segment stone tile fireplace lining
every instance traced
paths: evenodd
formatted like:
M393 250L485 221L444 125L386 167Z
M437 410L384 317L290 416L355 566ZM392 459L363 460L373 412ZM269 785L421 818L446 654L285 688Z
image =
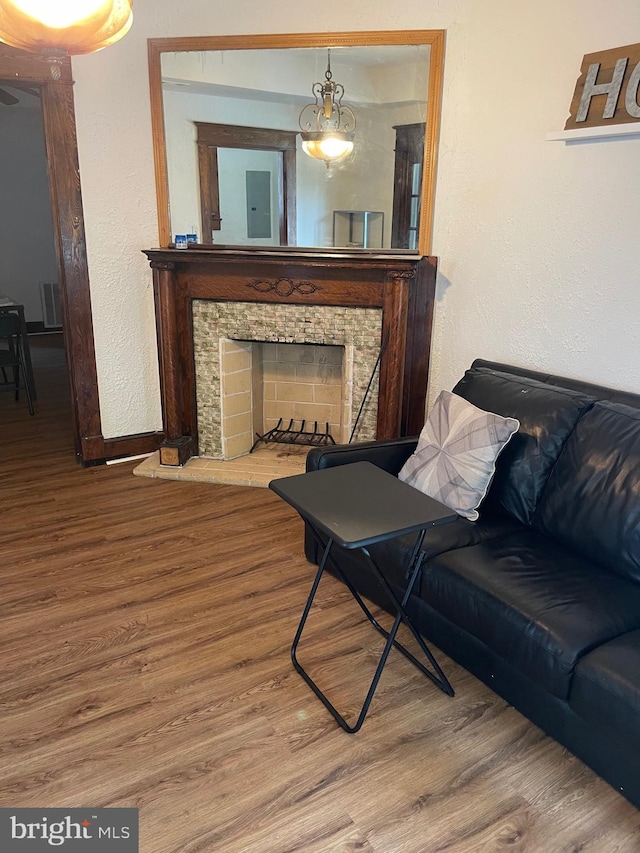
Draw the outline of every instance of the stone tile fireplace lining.
M344 346L351 361L348 373L352 376L350 421L347 430L350 435L379 355L382 331L382 311L377 308L267 304L194 300L192 306L197 410L200 457L222 458L220 341L224 339L305 344L327 344ZM376 436L378 397L378 381L376 376L355 432L354 440L373 440Z

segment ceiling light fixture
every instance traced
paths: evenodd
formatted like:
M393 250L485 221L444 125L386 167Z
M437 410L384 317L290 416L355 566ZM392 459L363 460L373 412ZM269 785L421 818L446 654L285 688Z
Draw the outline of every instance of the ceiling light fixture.
M43 54L47 59L52 60L52 77L57 78L54 61L62 56L91 53L113 44L124 36L131 27L133 0L54 0L0 0L0 41L17 48L30 52Z
M330 63L331 53L329 49L325 82L315 82L312 87L312 92L315 97L315 102L306 105L301 112L299 118L303 150L311 157L325 161L328 167L331 162L344 159L353 151L356 120L352 108L342 104L344 89L342 85L333 81Z

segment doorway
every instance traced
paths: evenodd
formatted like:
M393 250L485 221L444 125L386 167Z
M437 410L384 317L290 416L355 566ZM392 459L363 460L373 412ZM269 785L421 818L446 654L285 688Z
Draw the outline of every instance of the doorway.
M0 253L2 260L0 271L0 297L23 305L27 328L30 333L61 331L62 325L59 301L58 261L56 253L45 144L41 91L39 86L13 85L13 81L0 81L0 183L4 197L14 202L0 207Z
M213 123L195 122L197 133L202 235L202 243L251 243L269 245L296 245L296 132ZM245 197L239 198L237 186L247 187Z
M0 305L17 306L21 323L28 333L22 340L27 373L23 380L37 397L35 404L36 422L47 424L46 431L28 423L27 392L20 392L17 402L3 394L1 419L7 428L17 420L20 434L32 432L32 444L60 444L53 436L66 435L66 452L73 449L68 375L64 355L61 311L59 305L59 273L55 242L45 144L41 86L16 83L12 80L0 80L0 182L5 198L13 201L0 207Z
M104 460L107 454L101 428L87 261L79 175L71 69L69 56L52 66L40 55L27 53L0 43L0 79L39 91L42 104L43 129L51 202L50 206L60 291L60 309L64 334L65 358L68 372L72 417L73 444L77 461L89 464Z

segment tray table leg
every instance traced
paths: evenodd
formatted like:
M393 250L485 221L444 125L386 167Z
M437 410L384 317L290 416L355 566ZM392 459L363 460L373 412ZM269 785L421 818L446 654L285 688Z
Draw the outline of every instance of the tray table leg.
M425 530L418 535L407 569L408 585L400 602L367 548L360 548L397 612L391 629L388 633L377 621L354 587L334 559L333 566L372 625L387 639L362 706L355 723L351 726L344 718L298 661L297 649L321 579L331 555L334 540L330 538L324 545L315 529L309 525L314 535L324 549L291 649L291 658L294 667L343 729L349 733L356 733L362 727L392 647L396 648L439 688L448 695L453 696L454 691L433 655L406 613L405 609L415 583L420 574L424 557L421 549ZM435 672L430 671L395 638L401 623L406 624Z

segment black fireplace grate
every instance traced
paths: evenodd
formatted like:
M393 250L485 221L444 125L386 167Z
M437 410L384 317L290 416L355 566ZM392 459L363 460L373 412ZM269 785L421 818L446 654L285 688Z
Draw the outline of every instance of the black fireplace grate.
M313 422L313 430L307 428L307 421L302 419L299 430L296 428L294 419L290 420L287 427L283 428L283 418L280 418L276 426L264 434L256 433L257 438L249 452L253 452L260 443L275 443L316 446L336 444L330 432L328 421L324 432L318 429L318 422Z

